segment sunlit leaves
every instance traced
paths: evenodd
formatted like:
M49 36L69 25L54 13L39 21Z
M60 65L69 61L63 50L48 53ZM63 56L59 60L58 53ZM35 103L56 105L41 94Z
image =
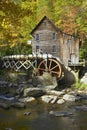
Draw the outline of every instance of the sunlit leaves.
M87 28L87 1L85 0L68 0L70 1L64 0L56 0L55 4L54 2L55 16L55 22L58 27L59 24L59 28L60 27L66 32L72 34L74 34L76 31L77 29L77 34L75 35L80 35L80 36L84 35L85 38L85 34L87 31L86 32Z

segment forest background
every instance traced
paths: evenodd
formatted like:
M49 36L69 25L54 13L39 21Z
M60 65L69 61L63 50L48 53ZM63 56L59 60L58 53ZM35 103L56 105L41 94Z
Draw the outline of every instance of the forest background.
M50 19L52 20L54 24L64 32L72 35L79 38L83 46L80 49L80 57L83 58L85 57L87 60L87 0L0 0L0 56L15 54L27 54L31 53L32 47L30 44L27 44L28 41L32 39L30 33L32 30L37 24L41 19L45 15Z

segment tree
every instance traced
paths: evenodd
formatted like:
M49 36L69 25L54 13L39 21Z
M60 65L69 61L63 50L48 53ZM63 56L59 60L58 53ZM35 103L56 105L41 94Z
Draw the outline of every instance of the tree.
M56 0L56 2L54 4L55 11L55 15L54 19L55 17L54 21L55 19L55 24L60 27L63 31L73 35L83 37L81 38L85 37L85 35L87 32L87 24L86 19L87 21L87 4L86 0L72 0L66 1L68 0L62 0L64 1L60 0L61 1Z
M16 44L23 43L27 44L27 40L30 38L30 34L29 33L32 29L35 23L35 19L36 13L35 15L36 7L36 2L34 0L30 1L32 0L1 0L0 3L0 17L1 15L0 20L1 24L0 25L0 44L2 47L2 44L6 46L7 46L7 51L9 47L9 50L14 48L14 47L19 45Z
M43 18L41 17L47 16L52 19L52 0L47 1L49 0L38 0L37 5L37 22L41 20Z

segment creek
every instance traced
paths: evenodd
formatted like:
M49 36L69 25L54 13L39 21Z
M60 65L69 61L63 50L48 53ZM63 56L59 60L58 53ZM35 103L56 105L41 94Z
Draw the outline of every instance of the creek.
M0 130L87 130L87 110L80 110L75 109L76 106L81 105L87 105L87 100L85 100L77 102L68 102L61 105L57 104L47 104L42 102L38 100L35 101L27 104L26 108L19 109L15 108L11 108L7 110L5 109L0 108ZM68 116L59 116L57 117L49 114L50 111L67 111L72 112L72 115ZM24 113L29 113L27 112L31 113L28 115Z

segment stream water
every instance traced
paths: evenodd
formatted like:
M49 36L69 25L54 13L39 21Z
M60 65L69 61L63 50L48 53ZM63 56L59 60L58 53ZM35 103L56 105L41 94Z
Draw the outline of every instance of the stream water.
M39 101L35 101L35 102L27 104L27 107L23 109L21 109L11 108L7 110L0 108L0 130L6 130L7 128L11 128L8 130L87 130L87 111L76 110L74 107L74 106L83 104L87 105L87 101L85 101L77 103L66 103L61 105L55 104L46 104ZM72 112L72 115L65 117L56 117L49 114L49 113L51 110L56 111L67 111ZM23 113L28 112L32 113L30 115L26 115Z

